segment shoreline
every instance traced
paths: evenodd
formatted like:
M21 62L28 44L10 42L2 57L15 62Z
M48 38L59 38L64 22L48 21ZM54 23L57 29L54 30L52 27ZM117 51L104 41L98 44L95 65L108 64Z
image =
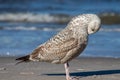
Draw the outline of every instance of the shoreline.
M17 63L17 62L14 57L0 57L0 79L3 80L49 80L65 80L65 76L64 65L62 64L54 64L43 62L37 62L23 63L16 65L14 64ZM80 77L80 80L119 80L120 78L120 58L101 58L93 57L95 58L87 57L80 57L75 59L70 62L70 68L71 74L72 76L76 76Z

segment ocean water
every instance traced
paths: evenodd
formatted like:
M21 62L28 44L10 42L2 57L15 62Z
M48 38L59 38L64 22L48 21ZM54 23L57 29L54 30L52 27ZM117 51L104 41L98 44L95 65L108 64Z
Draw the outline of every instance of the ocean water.
M72 17L79 14L87 13L91 13L100 14L106 12L113 12L119 14L120 12L120 6L119 8L120 1L116 0L92 0L92 4L90 0L13 0L0 0L0 56L22 56L30 53L39 45L45 42L46 41L51 37L64 28ZM81 56L96 57L109 57L120 58L120 25L118 24L110 25L106 25L102 24L100 31L95 34L89 36L89 42L87 47L83 53L82 52Z

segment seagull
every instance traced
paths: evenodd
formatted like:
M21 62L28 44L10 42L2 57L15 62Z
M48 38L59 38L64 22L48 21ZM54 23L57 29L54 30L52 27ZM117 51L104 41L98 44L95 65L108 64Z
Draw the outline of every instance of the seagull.
M76 16L71 19L71 20L65 28L59 32L54 36L44 43L40 45L34 50L33 51L31 54L15 59L20 61L18 63L31 61L48 62L58 64L64 64L66 75L66 80L76 80L76 79L70 76L69 67L69 61L70 61L80 55L86 47L88 42L88 37L89 35L94 33L98 31L100 29L101 25L101 21L99 17L95 14L83 14Z

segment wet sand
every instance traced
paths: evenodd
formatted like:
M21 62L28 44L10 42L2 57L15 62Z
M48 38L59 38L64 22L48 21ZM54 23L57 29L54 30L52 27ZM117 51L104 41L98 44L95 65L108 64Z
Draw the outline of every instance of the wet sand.
M44 62L35 62L23 63L16 65L14 64L18 61L15 61L15 58L5 58L1 57L0 60L0 80L65 80L64 64L52 64ZM120 80L120 58L88 58L81 57L81 58L74 59L74 60L70 62L71 77L72 76L76 76L80 77L80 80Z

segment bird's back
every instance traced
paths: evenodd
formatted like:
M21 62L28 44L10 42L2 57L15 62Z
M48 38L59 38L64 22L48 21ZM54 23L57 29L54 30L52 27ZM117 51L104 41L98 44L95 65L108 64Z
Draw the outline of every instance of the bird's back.
M30 55L31 57L30 59L34 61L36 60L37 61L44 61L54 63L65 63L65 62L70 60L78 55L79 55L80 52L82 52L86 45L86 42L84 45L84 43L82 44L83 41L82 40L86 40L87 39L83 39L81 38L81 44L79 46L79 43L77 42L79 42L77 37L74 36L74 31L71 30L66 28L66 29L63 30L56 35L52 38L43 44L42 44L34 50L32 54Z

